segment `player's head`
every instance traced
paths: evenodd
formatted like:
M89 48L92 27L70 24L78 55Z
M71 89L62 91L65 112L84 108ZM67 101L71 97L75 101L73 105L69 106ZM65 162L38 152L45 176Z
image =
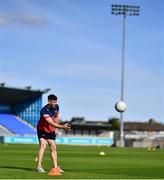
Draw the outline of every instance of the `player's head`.
M50 94L48 97L48 103L51 107L55 107L55 106L57 103L57 96L53 95L55 94Z

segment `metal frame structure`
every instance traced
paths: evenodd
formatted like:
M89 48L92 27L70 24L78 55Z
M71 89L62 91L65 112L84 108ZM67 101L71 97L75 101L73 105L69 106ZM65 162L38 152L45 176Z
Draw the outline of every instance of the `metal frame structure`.
M124 101L124 85L125 63L125 39L126 23L126 17L129 16L139 16L140 10L140 6L129 5L125 5L113 4L111 6L111 14L116 15L122 15L123 17L123 30L122 47L121 64L121 91L120 100L123 101ZM123 147L124 145L124 130L123 117L123 113L124 112L120 113L120 120L121 124L120 129L120 146Z

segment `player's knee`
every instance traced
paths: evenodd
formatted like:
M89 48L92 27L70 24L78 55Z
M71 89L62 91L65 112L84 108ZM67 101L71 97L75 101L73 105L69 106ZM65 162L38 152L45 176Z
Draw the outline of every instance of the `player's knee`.
M46 148L46 144L43 143L40 145L41 149L45 150Z
M51 152L55 152L56 150L56 146L54 145L50 145L50 148Z

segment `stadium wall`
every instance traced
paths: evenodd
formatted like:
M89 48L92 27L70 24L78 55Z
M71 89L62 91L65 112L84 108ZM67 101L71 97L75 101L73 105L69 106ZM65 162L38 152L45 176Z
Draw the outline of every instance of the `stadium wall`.
M113 145L113 139L111 138L102 138L86 137L57 137L56 142L57 144L61 144L78 145L105 145L109 146ZM3 143L13 143L30 144L37 144L38 142L38 141L37 137L30 137L14 136L0 136L0 142Z

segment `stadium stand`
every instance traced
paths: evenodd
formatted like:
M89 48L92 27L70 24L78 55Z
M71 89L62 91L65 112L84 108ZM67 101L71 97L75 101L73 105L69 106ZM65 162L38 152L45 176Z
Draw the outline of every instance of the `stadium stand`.
M4 127L0 125L0 136L10 136L15 134L12 133Z
M6 83L0 83L0 113L5 114L10 114L14 115L27 122L27 124L29 124L35 128L37 124L38 120L40 116L40 110L42 106L42 95L50 90L48 87L48 89L40 90L41 89L35 90L31 89L31 86L25 87L26 88L21 88L9 87L4 84Z
M26 124L17 117L11 114L2 114L4 113L0 114L0 125L4 127L10 131L14 134L19 135L36 135L36 130Z

